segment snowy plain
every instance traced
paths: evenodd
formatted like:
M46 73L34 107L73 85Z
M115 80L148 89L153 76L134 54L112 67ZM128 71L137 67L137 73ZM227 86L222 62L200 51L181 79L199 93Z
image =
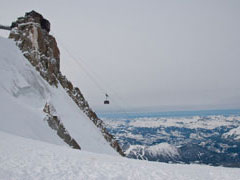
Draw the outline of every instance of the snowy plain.
M135 180L236 180L240 179L240 170L237 168L232 168L214 167L202 165L192 165L170 164L137 160L133 160L121 157L92 153L85 151L80 151L61 146L15 136L6 133L0 132L1 141L0 142L0 179L17 180L33 180L31 179L40 180L50 179L53 180L67 180L72 179L83 180L94 179L103 180L113 179L120 180L124 179Z

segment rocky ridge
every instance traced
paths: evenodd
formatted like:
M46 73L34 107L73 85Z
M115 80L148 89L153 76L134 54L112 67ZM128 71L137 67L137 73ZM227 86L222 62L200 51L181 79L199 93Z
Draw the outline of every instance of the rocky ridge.
M89 106L88 102L85 99L78 87L74 87L72 83L61 73L60 68L60 52L58 48L57 43L54 37L49 34L50 30L50 22L46 19L40 14L34 11L26 13L24 17L19 17L16 21L12 23L9 38L14 40L24 55L40 74L50 85L57 87L62 86L66 92L72 99L76 104L89 118L98 128L101 132L107 141L120 155L125 156L121 148L118 143L115 139L107 130L104 123ZM80 145L78 145L74 139L67 133L67 131L61 123L58 117L52 114L50 110L55 108L46 102L46 104L43 110L46 114L45 120L47 120L50 127L56 130L58 135L68 144L72 147L80 149Z

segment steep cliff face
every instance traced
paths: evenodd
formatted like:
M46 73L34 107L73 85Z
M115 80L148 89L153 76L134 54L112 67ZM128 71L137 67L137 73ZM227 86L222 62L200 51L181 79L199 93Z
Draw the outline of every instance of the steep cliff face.
M124 155L119 145L112 135L107 131L104 124L102 120L98 118L96 114L89 106L83 95L78 87L74 87L70 81L60 72L60 53L55 38L49 34L50 30L50 24L48 20L44 19L42 15L34 11L29 12L24 15L26 16L18 18L15 22L12 23L9 38L14 40L24 55L46 81L52 86L57 87L62 86L63 88L69 96L73 100L80 110L84 112L89 118L99 129L106 140L119 154ZM54 109L51 104L46 104L44 111L47 115L46 119L47 119L49 125L58 132L58 134L66 142L71 146L80 149L81 144L78 145L73 138L66 137L67 132L65 128L60 125L62 124L58 121L57 116L54 116L48 108Z
M17 45L22 51L24 55L36 69L40 72L41 76L45 79L52 85L54 84L56 87L58 83L57 77L60 72L60 54L55 38L49 34L50 28L50 24L48 20L44 19L41 15L34 11L25 14L25 16L17 19L17 21L13 22L11 26L12 29L9 38L16 40Z

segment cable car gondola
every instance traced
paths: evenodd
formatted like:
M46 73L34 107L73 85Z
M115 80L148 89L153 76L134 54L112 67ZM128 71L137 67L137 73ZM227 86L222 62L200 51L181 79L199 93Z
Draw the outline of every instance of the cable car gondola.
M104 104L110 104L110 102L107 98L109 97L107 93L106 95L105 93L106 99L104 102Z

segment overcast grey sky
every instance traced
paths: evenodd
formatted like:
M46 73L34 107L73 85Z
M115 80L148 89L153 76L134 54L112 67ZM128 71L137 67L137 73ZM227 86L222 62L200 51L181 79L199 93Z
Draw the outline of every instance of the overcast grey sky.
M9 24L18 17L33 9L39 12L51 22L51 32L55 35L61 50L61 69L82 91L92 106L100 110L118 109L120 106L127 110L134 107L154 107L158 110L190 109L195 108L201 109L214 108L240 108L240 14L240 0L188 0L184 1L176 0L98 0L78 1L70 0L66 1L54 0L50 1L44 0L39 1L29 0L1 1L0 12L0 24ZM101 85L102 91L69 56L64 49L68 50L94 76ZM110 95L113 103L109 106L102 106L105 90ZM0 35L5 34L0 30Z

